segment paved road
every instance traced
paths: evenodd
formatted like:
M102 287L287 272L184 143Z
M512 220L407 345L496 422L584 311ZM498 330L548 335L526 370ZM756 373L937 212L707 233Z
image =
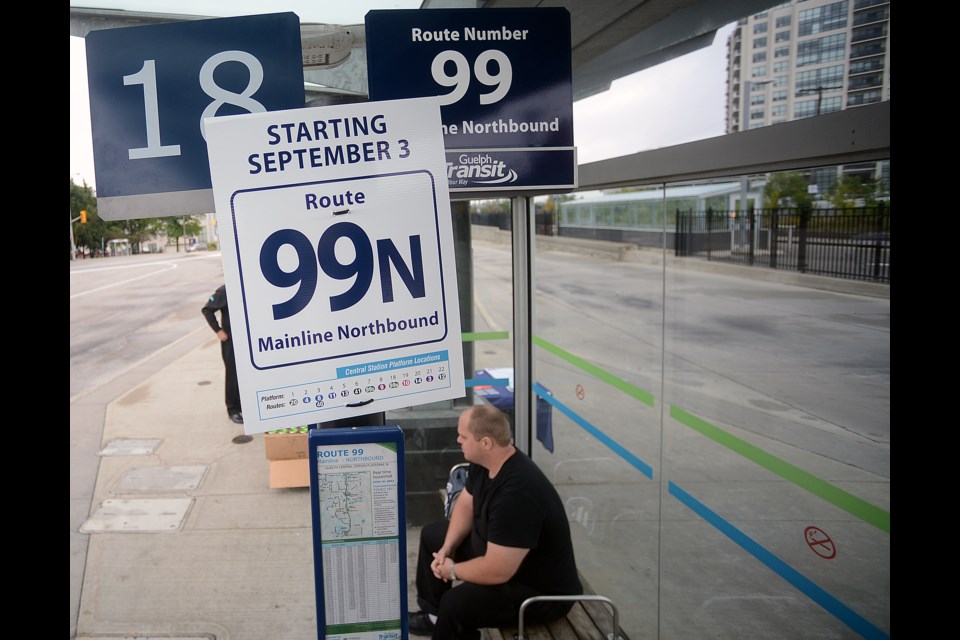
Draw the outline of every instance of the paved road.
M220 252L203 252L191 254L169 253L138 255L71 261L70 269L70 392L73 397L106 382L152 353L194 331L203 320L199 311L206 299L223 281Z

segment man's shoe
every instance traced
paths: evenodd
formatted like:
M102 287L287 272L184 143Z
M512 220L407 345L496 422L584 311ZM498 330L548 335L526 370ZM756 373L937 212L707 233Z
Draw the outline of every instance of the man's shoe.
M239 413L230 414L230 419L235 423L239 424L243 424L244 422L243 418L241 413L237 412Z
M408 629L410 634L425 636L432 636L435 625L431 620L428 614L422 611L418 611L410 614L408 622Z

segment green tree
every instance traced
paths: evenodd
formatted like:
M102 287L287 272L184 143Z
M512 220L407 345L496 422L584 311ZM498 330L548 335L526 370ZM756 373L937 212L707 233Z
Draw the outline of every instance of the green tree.
M74 243L77 249L85 249L91 254L102 249L106 241L114 237L110 223L101 219L98 214L96 197L92 188L84 182L82 185L77 185L71 177L70 184L70 219L76 221L71 223L73 229ZM87 223L80 223L80 210L86 211Z
M482 200L479 205L479 209L480 213L488 214L492 214L508 212L511 210L510 201L505 199L489 199L487 200Z
M802 174L794 172L774 173L767 181L764 188L764 204L765 208L795 207L802 209L811 209L814 202L814 196L807 191L807 181Z
M177 251L180 252L180 239L198 235L202 228L202 223L198 216L179 216L162 218L163 222L163 229L168 238L175 239ZM184 249L187 249L185 244Z
M876 206L879 186L876 180L872 179L863 180L860 176L844 175L832 184L826 195L827 200L837 209L854 207L858 204L857 200L862 200L864 206Z
M142 243L154 236L163 231L163 224L161 219L153 218L145 218L143 219L133 219L123 221L123 226L124 236L129 240L134 254L138 254L142 252Z

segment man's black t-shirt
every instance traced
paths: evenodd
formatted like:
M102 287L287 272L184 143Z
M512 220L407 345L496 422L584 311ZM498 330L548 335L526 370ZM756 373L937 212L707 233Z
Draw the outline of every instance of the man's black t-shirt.
M473 496L474 520L471 541L475 554L483 555L488 541L502 546L530 549L512 581L528 585L548 595L578 595L582 593L582 587L578 578L569 525L561 499L549 480L528 456L517 450L504 464L495 478L490 479L486 468L471 463L465 488Z

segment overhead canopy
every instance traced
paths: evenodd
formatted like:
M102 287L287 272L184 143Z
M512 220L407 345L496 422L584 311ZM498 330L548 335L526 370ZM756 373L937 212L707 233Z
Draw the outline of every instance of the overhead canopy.
M544 3L540 0L489 0L485 1L425 0L421 8L466 8L491 9L548 6L563 6L570 12L573 97L577 100L608 90L614 80L710 45L719 28L776 4L773 0L593 0L586 2L571 0ZM301 39L305 60L304 75L308 101L315 95L334 93L367 95L367 85L364 26L302 23ZM70 7L70 35L84 37L92 30L219 17Z

